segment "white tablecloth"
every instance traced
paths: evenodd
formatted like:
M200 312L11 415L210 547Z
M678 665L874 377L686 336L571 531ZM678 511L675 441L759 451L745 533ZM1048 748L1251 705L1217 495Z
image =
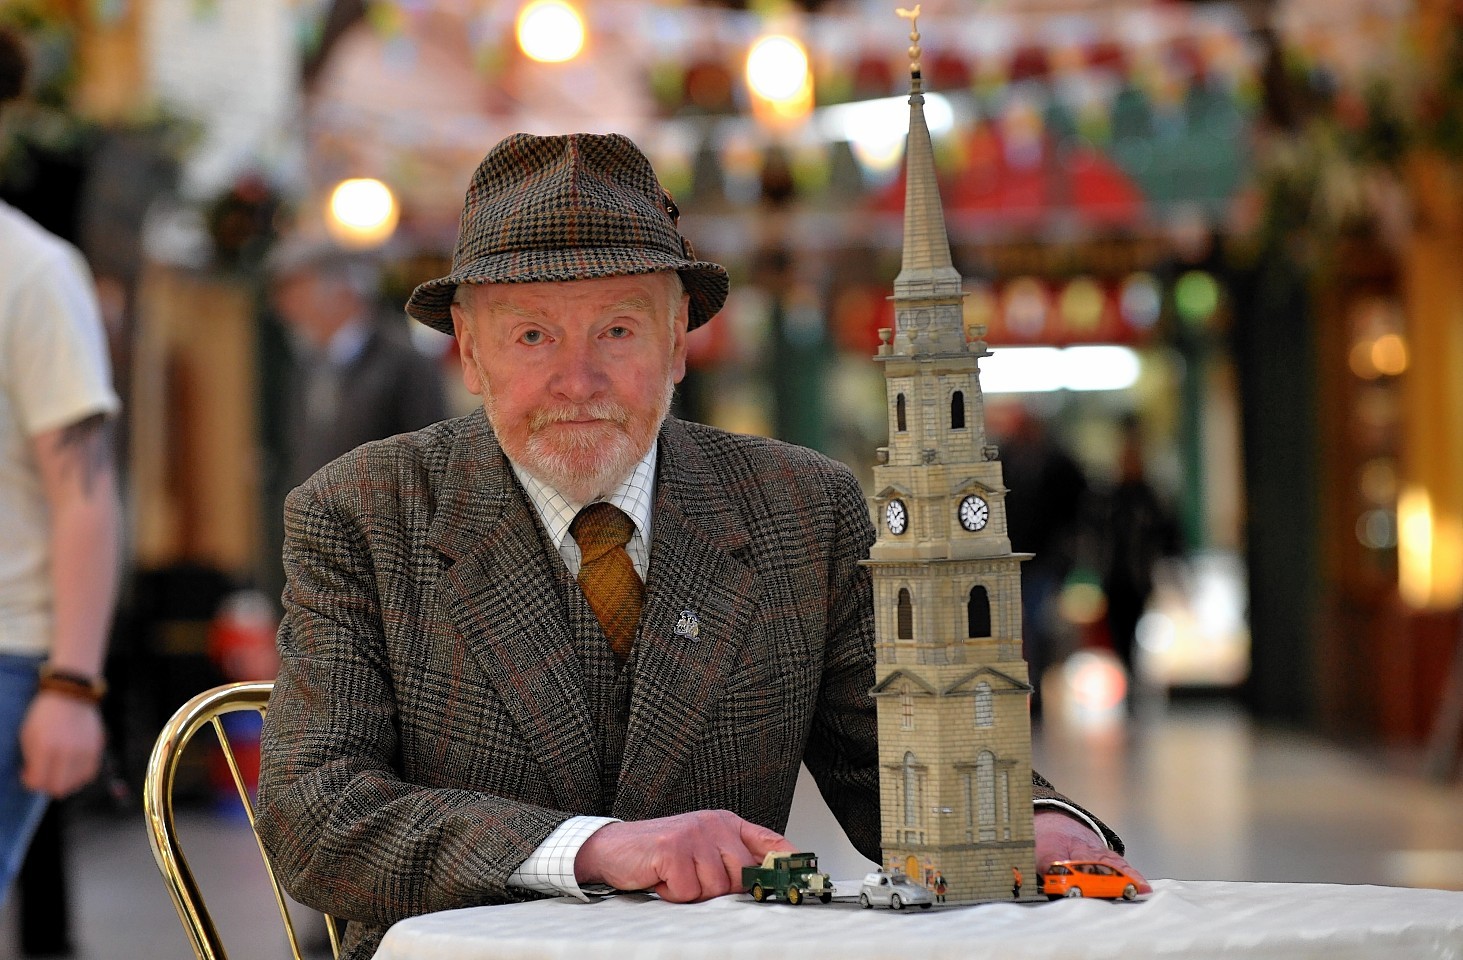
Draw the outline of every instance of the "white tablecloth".
M789 906L780 902L756 903L743 894L699 904L670 904L646 895L624 895L589 904L563 899L449 911L403 920L388 931L376 960L760 960L815 956L824 960L871 960L991 957L1001 960L1136 960L1149 957L1290 960L1463 960L1463 892L1368 886L1158 880L1152 897L1134 903L1082 900L937 908L927 911L862 910L851 902ZM839 881L838 895L857 894L857 881Z

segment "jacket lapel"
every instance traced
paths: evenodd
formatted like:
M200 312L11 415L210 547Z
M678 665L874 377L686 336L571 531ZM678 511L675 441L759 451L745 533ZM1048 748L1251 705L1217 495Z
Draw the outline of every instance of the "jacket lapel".
M613 815L631 820L661 814L665 797L677 793L687 759L699 745L720 700L727 677L735 665L760 591L755 573L741 558L751 539L742 520L718 494L723 481L677 420L667 420L661 434L651 561L635 661L634 689Z
M449 558L445 595L455 627L538 758L544 777L562 810L596 811L600 804L600 758L598 754L575 645L535 516L481 410L470 417L449 458L427 543Z

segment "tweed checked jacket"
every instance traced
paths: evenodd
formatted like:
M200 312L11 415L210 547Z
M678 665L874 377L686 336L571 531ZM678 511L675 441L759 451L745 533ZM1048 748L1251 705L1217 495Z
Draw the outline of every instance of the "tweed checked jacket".
M641 624L630 663L631 691L618 777L606 770L576 631L599 631L480 412L365 446L332 463L291 494L286 507L286 611L279 635L281 666L264 727L258 828L276 869L295 898L348 921L345 957L368 958L391 922L423 912L525 898L505 880L557 825L575 813L643 820L698 809L724 809L779 831L785 828L800 760L806 763L856 848L880 860L871 585L861 564L875 537L858 483L846 467L804 449L669 419L661 430L652 548ZM686 630L682 612L693 613L698 630Z

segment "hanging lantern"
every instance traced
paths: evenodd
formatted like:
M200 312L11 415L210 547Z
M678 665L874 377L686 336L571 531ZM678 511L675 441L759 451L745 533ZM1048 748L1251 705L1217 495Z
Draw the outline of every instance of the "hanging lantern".
M525 56L537 62L560 63L574 59L583 51L586 40L585 23L578 10L564 0L533 0L520 11L515 27L518 43Z
M357 249L378 247L387 240L395 230L399 216L398 204L391 190L381 181L369 178L354 178L340 182L332 192L328 205L327 227L332 236L344 246Z
M749 50L746 63L746 82L752 97L753 110L758 119L771 126L787 126L804 120L811 111L813 103L813 82L807 50L798 39L784 34L773 34L760 37Z

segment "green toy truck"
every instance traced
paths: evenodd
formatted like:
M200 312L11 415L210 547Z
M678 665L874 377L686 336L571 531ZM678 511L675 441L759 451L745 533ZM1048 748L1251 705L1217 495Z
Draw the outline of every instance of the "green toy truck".
M780 897L790 905L800 904L807 896L815 896L823 903L829 903L834 892L829 874L818 872L817 854L809 852L790 853L783 851L773 851L768 853L760 867L743 867L742 872L742 885L757 902Z

